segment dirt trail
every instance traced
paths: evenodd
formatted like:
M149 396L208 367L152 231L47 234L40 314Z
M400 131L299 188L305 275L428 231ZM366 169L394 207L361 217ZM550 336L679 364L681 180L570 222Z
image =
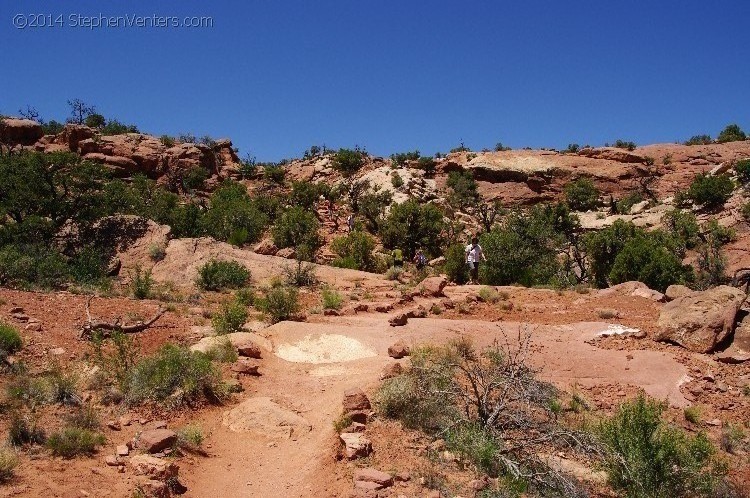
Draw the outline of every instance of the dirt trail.
M490 344L496 339L515 338L521 324L506 322L489 323L472 320L413 319L404 327L389 327L386 315L358 317L333 317L322 323L301 323L283 322L266 330L278 351L296 350L295 363L267 353L263 363L263 375L242 398L269 397L277 404L303 417L311 427L310 431L295 431L290 438L274 436L272 429L259 427L257 432L232 432L222 424L222 408L203 413L199 421L210 434L207 442L211 458L201 459L196 466L188 465L181 473L189 490L187 496L257 497L274 496L297 497L310 496L311 489L331 478L324 470L334 436L332 424L339 414L343 392L351 387L374 388L383 366L392 361L387 355L387 347L400 338L410 344L446 341L462 335L470 336L478 346ZM679 385L687 377L687 370L668 353L652 351L622 351L601 349L587 342L612 326L605 323L580 323L563 326L532 325L534 352L532 362L543 368L542 377L564 388L575 386L629 386L641 388L654 397L668 399L673 406L684 406L686 401L679 392ZM353 347L352 360L321 363L321 356L314 346L319 336L326 336L329 343L339 336L359 341L362 347ZM303 362L305 349L310 352L310 363ZM368 350L378 355L362 357Z

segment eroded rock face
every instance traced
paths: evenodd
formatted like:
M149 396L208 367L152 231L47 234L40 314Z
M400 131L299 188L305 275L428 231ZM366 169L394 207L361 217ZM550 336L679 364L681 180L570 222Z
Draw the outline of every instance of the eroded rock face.
M0 123L0 135L4 143L23 145L32 145L43 136L43 131L41 125L33 120L12 118L4 118Z
M720 286L703 292L698 292L678 298L668 303L663 307L658 320L659 330L655 336L656 340L674 342L694 352L706 353L710 352L733 331L736 315L746 296L744 292L736 288L727 286Z

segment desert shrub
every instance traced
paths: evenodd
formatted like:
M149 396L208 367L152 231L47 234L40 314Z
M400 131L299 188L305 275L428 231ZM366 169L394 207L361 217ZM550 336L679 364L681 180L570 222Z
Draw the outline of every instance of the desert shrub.
M726 175L713 176L708 174L703 173L696 175L687 192L687 196L695 203L709 209L721 207L729 198L734 188L732 180Z
M92 430L98 430L101 426L98 414L94 408L88 404L80 407L72 413L65 417L68 426L73 427Z
M199 451L205 438L202 428L197 425L187 425L177 430L178 439L177 440L177 446L183 449L186 449L190 451Z
M548 406L557 394L553 387L536 379L536 373L525 364L524 356L528 350L530 335L519 332L520 349L502 348L495 344L483 350L476 350L467 339L459 339L446 346L426 346L412 350L411 365L403 374L384 381L374 398L377 412L385 417L398 419L406 426L446 438L449 447L471 461L477 468L493 477L501 475L513 478L527 475L529 486L540 491L542 495L554 491L564 496L583 496L574 480L553 472L538 458L539 446L527 436L532 431L553 447L567 443ZM591 440L587 435L577 435L582 440ZM501 450L503 457L498 459Z
M693 136L682 144L686 145L705 145L713 143L713 140L710 135L702 134L704 135L697 135Z
M93 284L101 282L106 276L108 263L108 259L105 255L102 250L96 247L85 247L78 252L68 263L70 276L74 282L82 284Z
M238 353L236 348L226 336L216 344L210 348L208 350L206 354L212 361L217 361L223 363L232 363L236 361L238 357Z
M564 192L566 202L572 210L581 211L585 211L594 209L598 206L600 193L592 181L588 178L580 178L565 185Z
M2 361L5 357L18 351L22 348L23 344L21 337L16 328L10 325L0 322L0 361Z
M128 125L123 123L116 119L112 119L107 121L105 125L101 127L100 131L102 135L116 135L130 133L139 133L139 129L134 125Z
M251 199L243 185L236 182L226 181L210 196L210 209L202 216L201 223L204 231L218 240L227 241L231 240L235 245L241 245L259 240L268 223L268 218Z
M342 295L334 289L324 288L321 295L323 309L338 310L342 308L344 299Z
M246 306L234 300L233 302L222 305L221 310L212 317L212 324L217 334L221 335L239 331L247 320L248 314Z
M493 304L498 302L500 299L500 295L497 290L492 287L482 287L478 293L478 297L480 301Z
M664 244L664 239L650 234L635 237L626 242L622 249L616 256L608 279L614 284L635 280L643 282L651 288L664 292L669 285L689 283L693 278L693 272L691 266L683 265L681 258L676 255L674 251Z
M422 204L413 199L392 207L388 216L381 224L379 231L384 246L389 249L401 248L406 258L411 259L419 246L430 256L438 255L441 238L440 234L444 227L442 212L433 204Z
M43 429L37 426L36 420L22 415L18 413L13 413L10 420L10 424L8 430L9 443L16 447L21 447L30 444L43 444L46 440L46 435Z
M636 144L634 142L630 141L624 141L620 139L617 139L614 144L614 147L619 148L627 149L628 151L632 151L636 148Z
M700 241L700 229L695 215L691 212L678 209L674 209L666 213L662 218L662 223L667 230L683 242L684 247L691 249L697 246Z
M120 331L114 331L110 336L110 340L105 342L103 335L95 330L91 339L93 361L105 375L108 382L115 382L120 389L125 383L131 369L141 357L141 353L138 341L135 335L126 334Z
M451 148L449 152L452 153L470 152L471 150L470 148L465 146L464 142L462 141L457 147Z
M747 221L750 221L750 202L746 202L742 207L741 210L741 214L743 218Z
M208 356L199 352L193 352L184 347L168 344L163 346L153 355L142 358L129 370L123 389L128 404L139 404L149 401L159 402L169 400L176 406L184 402L190 403L202 395L215 396L220 386L221 375Z
M568 153L577 153L580 149L580 145L576 143L569 143L567 147L563 152Z
M391 159L394 166L399 167L403 166L409 161L416 161L420 159L420 154L418 150L402 153L396 153L391 155Z
M400 174L396 171L391 172L391 181L392 185L395 189L399 189L400 188L404 185L404 181Z
M392 266L386 270L384 277L388 280L393 281L398 281L403 273L403 268L399 267Z
M739 161L735 163L734 168L736 174L739 182L744 185L750 183L750 159L745 159Z
M473 206L479 199L478 187L473 175L470 171L453 171L449 173L446 184L451 190L448 199L451 204L458 209L464 209L469 206Z
M82 455L89 456L94 454L106 441L104 434L87 429L75 427L66 427L61 430L50 435L46 442L46 446L49 448L53 455L65 458L71 458Z
M287 284L297 287L307 287L312 286L317 283L316 267L312 264L304 261L302 259L298 258L295 264L285 266L284 273Z
M137 299L148 299L151 295L153 285L153 281L150 270L143 271L139 265L134 270L130 275L131 279L130 287L134 297Z
M13 477L15 469L19 465L19 460L15 451L15 450L2 444L0 447L0 483L7 481Z
M286 169L280 164L271 163L263 165L263 176L265 180L279 185L283 184L286 176Z
M173 147L176 143L176 139L174 137L164 134L166 135L161 135L159 140L165 147L169 148Z
M746 133L736 124L729 124L721 131L717 137L717 143L723 143L737 141L743 141L747 139Z
M501 142L497 142L494 148L495 151L506 151L513 150L511 149L513 148L504 146Z
M480 264L480 280L489 285L502 285L519 284L528 286L549 284L553 281L560 270L560 264L557 258L558 251L565 242L564 237L557 231L555 218L551 217L552 212L542 207L535 207L526 214L516 210L510 213L502 226L496 226L489 232L480 236L480 244L487 259L486 263Z
M616 202L615 207L616 212L622 214L626 214L630 213L631 208L636 204L644 200L642 195L638 192L634 192L629 194L628 194Z
M63 256L57 252L38 245L7 245L0 249L0 285L24 289L36 287L47 289L60 288L69 278L69 269Z
M341 433L345 429L351 425L353 421L350 415L345 413L343 413L333 421L333 426L336 433Z
M418 164L420 169L424 171L425 176L430 177L434 176L436 169L436 161L432 157L424 156L419 158Z
M250 272L245 266L238 262L234 261L224 261L212 259L199 268L199 275L196 283L201 289L214 291L218 291L226 289L235 289L243 287L250 280Z
M23 369L12 377L6 386L7 397L12 401L19 402L33 410L38 407L50 402L50 386L46 379L42 377L32 377Z
M197 190L203 188L205 182L210 176L209 172L206 168L199 166L194 166L184 171L182 178L182 182L184 190Z
M377 266L377 262L373 252L375 245L375 239L366 233L361 231L356 230L347 235L339 237L333 240L331 248L338 257L332 262L333 266L343 267L367 271L374 271Z
M727 259L722 250L722 246L734 238L734 233L729 229L720 226L716 220L712 220L704 225L704 236L705 242L698 247L697 264L696 289L707 289L711 287L728 283L729 279L726 274L728 263Z
M446 260L443 269L449 280L458 284L465 284L469 279L469 271L467 263L466 265L465 249L462 244L453 244L445 251L445 256Z
M360 150L355 148L353 151L352 149L340 148L333 157L332 166L338 171L346 175L352 174L360 169L364 163L364 153Z
M59 122L55 120L51 120L47 122L42 124L43 133L46 135L55 135L63 131L64 128L64 124Z
M313 213L298 206L295 206L285 211L279 218L273 228L272 232L274 243L278 248L294 247L298 249L305 249L310 252L309 257L320 247L322 241L318 232L319 228L319 223L316 217Z
M387 209L392 203L392 193L388 189L376 192L368 192L360 196L357 203L357 212L365 217L367 228L372 232L376 232L382 223Z
M299 311L298 292L296 288L292 287L277 285L268 290L263 298L259 300L258 307L269 316L272 323L290 319L293 315Z
M166 255L166 250L164 246L160 244L154 243L149 246L148 250L149 252L149 256L151 260L157 262L163 260Z
M634 400L623 404L614 416L600 424L598 432L607 450L606 467L611 485L630 497L712 496L712 492L721 478L726 472L726 468L714 459L715 449L703 432L692 437L662 421L661 415L665 408L663 404L649 400L642 395Z
M700 423L701 417L701 409L697 406L692 406L684 408L683 413L685 420L693 424L697 424Z
M745 438L745 434L743 430L740 426L730 423L723 427L720 442L722 449L731 454L737 454L738 450L742 450L745 445L743 442Z
M80 403L80 398L77 393L78 377L74 372L66 372L58 365L53 365L52 369L46 374L46 380L49 386L50 400L55 403L76 405Z
M615 259L627 242L638 234L642 233L642 229L640 229L630 222L626 222L622 220L616 220L612 225L596 232L592 232L585 237L584 243L590 262L590 270L598 287L607 287L609 283L609 277Z

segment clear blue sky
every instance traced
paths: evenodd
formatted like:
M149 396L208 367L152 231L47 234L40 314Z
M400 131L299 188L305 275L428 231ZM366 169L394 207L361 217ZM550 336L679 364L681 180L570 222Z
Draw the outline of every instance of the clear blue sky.
M418 148L424 155L447 150L462 140L472 149L491 148L498 141L514 147L565 147L569 142L601 144L620 138L641 144L682 140L699 133L715 135L729 122L750 129L750 4L747 0L591 1L491 1L327 0L206 2L194 0L108 1L0 1L0 48L2 55L0 82L0 113L13 114L30 103L46 118L62 120L69 114L65 100L76 97L95 105L99 112L155 134L177 134L181 132L232 138L243 154L249 152L264 161L299 155L313 143L333 147L361 145L377 155ZM70 17L79 15L212 16L213 28L78 28L70 25ZM66 27L15 29L13 19L16 14L63 14Z

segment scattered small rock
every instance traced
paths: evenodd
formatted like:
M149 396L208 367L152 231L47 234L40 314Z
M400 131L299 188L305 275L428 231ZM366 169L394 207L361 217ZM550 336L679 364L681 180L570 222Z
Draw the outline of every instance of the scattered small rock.
M255 376L260 375L258 371L259 365L251 361L244 359L240 359L231 365L231 371L244 375L253 375Z
M116 455L119 456L128 456L130 450L127 445L123 444L116 446Z
M166 429L152 429L143 431L138 438L137 443L137 447L146 451L149 453L156 453L172 446L177 442L177 435L174 431Z
M362 469L358 469L355 473L354 478L355 487L362 489L380 490L389 487L393 485L393 479L390 474L371 468L366 468Z
M399 362L393 362L385 366L380 375L380 380L383 380L395 377L403 373L403 368Z
M259 359L262 357L262 353L260 347L253 342L247 341L236 346L239 355L245 357Z
M370 440L365 437L363 433L358 432L356 433L343 433L339 436L344 445L344 454L347 459L352 460L367 457L372 451L372 445Z
M391 318L389 321L390 326L394 327L397 326L404 326L407 324L408 320L408 315L405 313L401 313Z
M392 345L388 349L388 355L393 358L398 359L402 358L406 356L409 356L410 352L410 348L402 341L398 341Z
M368 410L372 407L370 401L366 394L360 388L355 388L345 391L342 403L343 409L345 413L347 412L363 410Z

